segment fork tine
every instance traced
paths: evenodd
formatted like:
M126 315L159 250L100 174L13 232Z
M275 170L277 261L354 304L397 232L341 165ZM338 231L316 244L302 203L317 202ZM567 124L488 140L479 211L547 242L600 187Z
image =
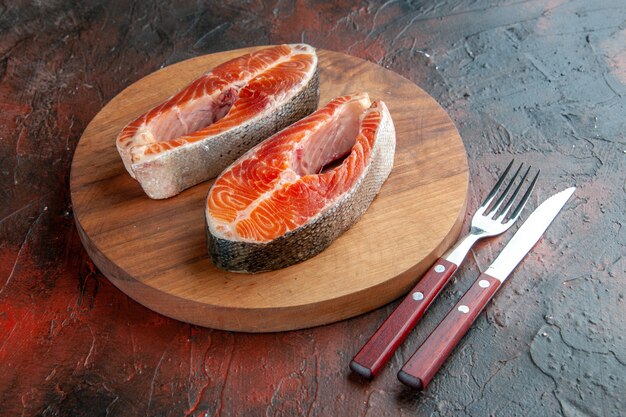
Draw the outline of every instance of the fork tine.
M509 182L507 186L504 191L496 201L491 209L485 214L488 216L492 214L495 216L497 213L502 203L506 197L514 183L518 175L522 168L523 164L522 162Z
M517 206L511 215L509 222L514 222L517 218L523 209L529 198L533 190L539 176L540 170L538 171L533 179L526 192Z
M531 167L529 165L526 171L520 181L520 182L502 210L500 214L497 219L500 222L502 222L511 208L514 202L515 198L516 198L530 171Z
M511 168L514 163L514 158L509 164L503 173L502 173L497 182L487 196L481 205L481 207L486 208L491 202L499 190L507 175Z

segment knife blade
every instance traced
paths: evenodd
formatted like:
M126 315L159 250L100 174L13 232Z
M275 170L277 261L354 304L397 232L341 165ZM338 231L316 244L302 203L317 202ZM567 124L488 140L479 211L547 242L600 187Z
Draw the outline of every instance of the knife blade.
M486 273L498 279L502 282L509 276L512 271L532 248L540 238L564 205L569 199L575 190L575 187L571 187L554 195L542 203L528 218L518 230L496 259L488 268Z
M539 240L545 231L575 191L575 187L571 187L556 194L544 201L528 218L511 239L496 259L485 272L481 274L459 301L404 365L398 374L398 379L406 385L419 390L424 388L432 379L445 360L468 330L480 313L513 270Z

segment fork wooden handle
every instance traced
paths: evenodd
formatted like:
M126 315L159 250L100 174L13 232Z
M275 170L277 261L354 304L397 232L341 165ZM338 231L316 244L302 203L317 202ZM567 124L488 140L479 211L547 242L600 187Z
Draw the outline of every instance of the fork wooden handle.
M398 347L402 343L449 280L457 268L457 265L442 258L439 258L401 303L384 322L353 359L350 364L350 368L359 375L369 379L376 376Z
M493 296L501 284L499 280L486 274L481 275L453 308L399 371L398 378L404 384L419 390L423 389L431 380L449 355Z

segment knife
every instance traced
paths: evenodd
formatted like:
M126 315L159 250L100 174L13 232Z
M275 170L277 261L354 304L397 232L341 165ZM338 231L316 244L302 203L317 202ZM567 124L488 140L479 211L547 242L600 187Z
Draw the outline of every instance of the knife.
M445 360L468 330L477 317L513 270L537 242L571 196L575 190L574 186L554 195L542 203L528 218L515 234L496 259L485 272L481 274L459 301L404 365L398 374L398 379L406 385L419 390L423 389L432 379Z

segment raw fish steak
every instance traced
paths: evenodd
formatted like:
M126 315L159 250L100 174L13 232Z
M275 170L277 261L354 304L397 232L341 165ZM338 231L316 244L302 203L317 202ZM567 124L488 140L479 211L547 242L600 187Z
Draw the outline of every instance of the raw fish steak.
M304 43L271 47L240 56L216 67L199 78L171 98L137 118L123 129L117 139L117 147L128 173L139 182L148 196L154 199L169 198L194 185L214 177L251 147L285 127L314 111L319 101L319 78L315 49Z
M395 129L388 109L382 101L371 102L366 92L337 98L321 109L281 131L248 151L217 178L208 195L206 210L208 249L214 264L219 268L235 272L253 273L278 269L303 261L321 252L361 217L379 191L392 169L395 149Z

